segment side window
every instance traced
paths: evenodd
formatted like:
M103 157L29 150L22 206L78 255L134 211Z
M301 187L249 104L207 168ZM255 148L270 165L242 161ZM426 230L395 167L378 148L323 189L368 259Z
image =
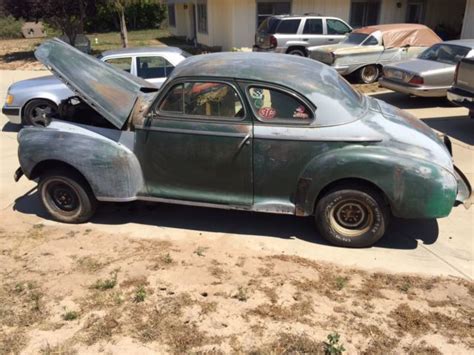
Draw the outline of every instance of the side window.
M279 26L278 27L276 32L279 34L297 34L300 23L301 20L297 19L293 19L295 20L285 20L281 21Z
M164 78L170 75L174 68L175 67L164 58L160 56L150 56L148 57L137 57L137 75L143 79L158 78Z
M326 24L327 22L327 30L329 35L343 35L350 32L351 31L349 27L341 21L333 19L327 19Z
M287 93L274 89L259 87L250 87L248 90L249 101L256 116L260 121L266 122L309 123L313 118L313 113L306 105L295 97Z
M305 34L323 34L323 28L322 19L307 19L305 23L304 29L303 32Z
M113 58L105 60L105 62L112 65L117 68L125 71L129 73L131 72L131 57L127 57L123 58Z
M161 112L177 113L182 115L197 116L208 118L240 118L244 117L244 109L239 96L235 90L229 85L223 83L207 82L191 82L189 83L179 84L173 87L162 102L159 108Z
M370 37L363 43L363 46L378 45L378 42L376 38L372 36L368 36Z

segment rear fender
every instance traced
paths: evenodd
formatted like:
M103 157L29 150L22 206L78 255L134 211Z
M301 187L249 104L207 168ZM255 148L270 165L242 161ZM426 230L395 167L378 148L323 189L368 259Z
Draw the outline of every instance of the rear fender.
M297 214L308 215L313 214L315 205L323 189L340 180L353 179L363 180L375 186L383 192L391 207L392 212L395 216L405 218L437 218L447 216L451 210L455 202L457 190L457 181L452 173L428 161L409 156L400 151L384 147L352 147L332 151L317 157L308 164L304 172L300 177L296 193Z

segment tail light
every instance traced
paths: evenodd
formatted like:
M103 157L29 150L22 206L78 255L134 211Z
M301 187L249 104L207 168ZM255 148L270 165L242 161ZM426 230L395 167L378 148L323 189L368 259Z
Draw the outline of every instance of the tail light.
M454 76L454 83L457 83L459 70L460 64L460 62L458 62L458 64L456 66Z
M270 39L270 46L273 47L277 47L278 43L276 38L275 36L271 36Z
M423 85L424 83L424 79L421 77L417 75L414 75L409 81L410 84L419 85Z

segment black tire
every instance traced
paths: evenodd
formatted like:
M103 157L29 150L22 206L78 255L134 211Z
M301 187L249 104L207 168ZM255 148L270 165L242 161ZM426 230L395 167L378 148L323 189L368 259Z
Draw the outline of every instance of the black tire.
M57 105L53 102L45 99L35 99L27 103L23 111L23 125L42 126L47 126L51 121L52 117L58 113L58 109Z
M66 171L64 168L44 173L40 178L38 189L43 205L48 212L55 220L66 223L83 223L89 220L95 212L97 205L97 201L89 185L82 176L74 172Z
M371 246L379 240L384 234L389 223L390 214L388 206L378 192L373 189L367 187L346 185L330 191L321 198L316 205L315 214L316 225L321 235L327 240L333 244L345 247L367 247Z
M293 48L288 51L287 54L294 55L298 56L307 57L307 54L305 50L303 49L297 48Z
M376 82L380 75L380 70L379 66L375 65L368 65L359 69L357 72L357 77L360 83L369 84Z

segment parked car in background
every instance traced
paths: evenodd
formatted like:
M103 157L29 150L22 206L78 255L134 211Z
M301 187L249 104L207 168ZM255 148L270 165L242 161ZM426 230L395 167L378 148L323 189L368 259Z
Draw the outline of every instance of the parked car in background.
M385 65L415 57L432 45L442 41L431 29L423 25L415 24L390 24L365 27L353 31L343 41L336 45L313 47L308 48L311 58L331 66L342 75L348 75L355 73L361 83L373 83L378 79Z
M29 125L47 125L53 115L57 115L59 103L64 100L76 94L53 75L16 82L9 87L5 103L1 112L6 115L11 123ZM144 47L140 48L130 48L107 51L102 53L98 58L104 62L147 80L159 88L177 65L191 55L180 49L175 47Z
M448 137L442 139L426 125L407 113L376 99L359 94L335 70L309 59L273 54L249 53L221 53L196 56L188 59L177 67L159 92L150 83L112 68L56 39L42 44L36 51L37 58L56 73L86 102L97 109L113 128L91 127L87 125L53 120L48 127L25 127L18 134L20 168L15 175L16 181L24 174L30 179L39 179L39 195L46 209L55 220L71 223L85 222L93 216L97 201L123 202L141 200L314 217L321 235L334 244L352 247L369 247L384 235L391 215L404 218L437 218L447 216L455 204L468 203L472 192L468 181L453 164Z
M407 94L424 97L446 97L448 88L453 84L455 69L458 62L462 59L474 56L474 40L454 40L436 44L431 47L420 54L417 58L404 61L385 66L383 70L383 76L379 81L381 86L395 91Z
M458 64L456 68L453 85L448 90L447 96L450 101L458 105L468 108L470 117L474 118L474 58L463 58Z
M352 31L352 28L345 22L339 18L307 15L303 16L286 15L269 17L260 25L255 36L255 43L253 50L259 52L267 52L284 53L301 56L308 56L307 48L311 46L325 45L332 43L337 43L344 39L346 34Z

